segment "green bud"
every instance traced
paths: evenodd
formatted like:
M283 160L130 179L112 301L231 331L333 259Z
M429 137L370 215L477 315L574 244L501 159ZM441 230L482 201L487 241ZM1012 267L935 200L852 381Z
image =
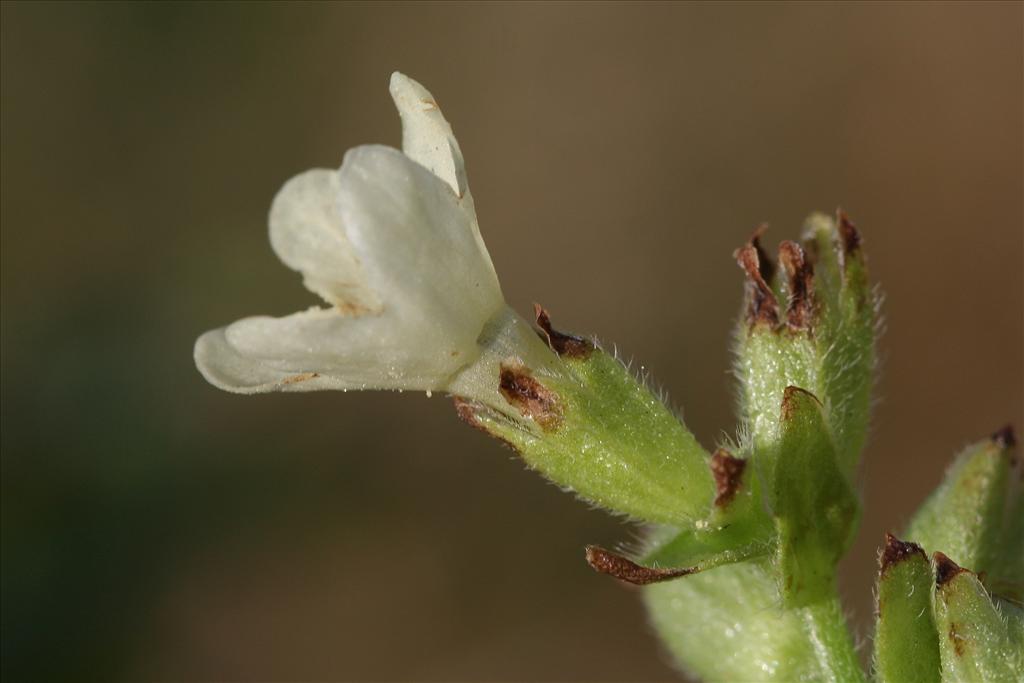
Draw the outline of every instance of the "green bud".
M721 681L831 681L849 683L863 680L855 652L847 634L838 602L831 599L806 608L782 608L774 569L768 560L754 560L721 567L675 581L654 584L643 588L644 598L652 623L679 667L693 678L708 682Z
M1018 584L1022 579L1022 554L1020 508L1020 479L1014 471L1011 450L1014 444L1013 433L1006 429L986 440L968 447L959 455L939 486L913 517L906 532L906 537L921 545L928 551L940 551L959 565L977 572L984 572L997 582Z
M784 393L780 422L779 454L771 499L778 535L778 559L782 594L788 605L803 605L820 600L834 592L835 566L851 540L859 513L859 502L838 465L836 449L828 432L819 402L812 394L795 387L787 387Z
M879 683L920 683L939 682L941 678L938 638L932 614L931 598L933 582L932 570L923 548L915 544L903 542L887 533L885 547L880 557L880 569L877 587L877 618L874 642L874 665Z
M500 364L499 390L518 420L479 404L456 400L460 417L512 446L530 466L559 485L572 490L591 503L635 519L664 524L688 525L703 517L714 494L709 457L680 420L618 360L592 342L552 330L547 314L538 307L537 318L541 331L560 363L557 373L534 374L529 367L509 361Z
M935 587L933 597L934 618L938 634L943 682L1012 682L1024 679L1024 649L1021 642L1021 625L1024 621L1020 608L1004 601L996 606L976 573L963 569L942 553L934 553L933 560Z
M748 244L736 252L736 259L747 275L746 311L737 330L737 372L741 386L741 399L745 420L769 478L780 431L777 412L786 386L800 386L820 398L828 427L833 436L840 469L852 480L866 433L875 358L876 302L870 288L859 235L842 211L837 221L816 214L807 221L803 246L789 241L780 244L779 257L783 272L779 278L759 241L764 228L758 230Z

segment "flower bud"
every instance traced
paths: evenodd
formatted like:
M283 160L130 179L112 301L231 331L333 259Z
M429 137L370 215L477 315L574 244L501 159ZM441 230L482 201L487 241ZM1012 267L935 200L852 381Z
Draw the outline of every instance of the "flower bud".
M1019 605L1003 602L997 607L977 574L962 568L942 553L934 553L933 560L935 583L933 605L935 624L937 629L943 682L1004 681L1019 681L1024 670L1024 644L1021 640L1024 629L1024 615Z
M985 572L994 582L1006 584L1016 583L1018 594L1022 577L1021 564L1024 551L1020 537L1021 519L1021 483L1011 455L1014 439L1008 428L988 439L970 446L961 453L947 472L943 481L913 517L906 532L907 537L931 552L942 552L957 564L977 572Z
M771 477L771 465L780 433L777 413L787 386L798 386L819 397L828 430L833 436L841 471L850 479L855 471L867 427L873 370L876 303L869 288L859 234L841 211L837 221L816 214L808 220L802 245L787 240L779 246L780 274L759 242L765 228L760 228L746 245L735 253L738 263L747 275L746 307L737 331L737 369L745 420L755 445L763 454L765 475Z

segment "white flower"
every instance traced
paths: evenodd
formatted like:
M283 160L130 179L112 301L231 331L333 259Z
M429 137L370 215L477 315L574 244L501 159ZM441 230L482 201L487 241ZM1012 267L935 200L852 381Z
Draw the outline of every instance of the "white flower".
M442 390L486 403L507 413L509 408L498 392L498 363L514 359L542 373L551 371L555 358L524 322L506 306L488 253L481 238L461 152L449 125L431 94L418 83L397 72L391 78L391 93L402 119L403 151L372 144L347 151L340 170L312 169L289 180L274 198L269 217L271 246L285 264L302 273L305 286L330 304L281 318L251 317L203 334L195 344L195 363L205 378L219 388L238 393L332 389L391 389Z

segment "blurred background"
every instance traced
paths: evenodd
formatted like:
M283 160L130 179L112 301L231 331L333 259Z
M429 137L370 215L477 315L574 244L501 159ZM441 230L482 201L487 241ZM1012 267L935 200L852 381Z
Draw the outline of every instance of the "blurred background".
M1010 421L1023 425L1022 6L1018 3L580 5L576 4L4 4L2 12L2 662L4 680L626 681L674 677L648 629L636 595L585 566L582 545L629 539L636 531L573 500L528 471L511 453L459 422L447 398L378 393L233 396L207 386L192 364L195 336L250 313L287 314L316 302L268 248L265 214L283 181L309 167L338 165L346 148L371 141L399 145L401 128L386 91L391 70L400 69L425 83L441 102L465 153L483 230L509 302L525 314L542 301L560 328L598 335L653 373L706 447L733 428L730 335L743 284L731 254L761 221L771 222L768 244L795 236L809 211L846 208L863 231L873 273L887 295L880 398L863 468L864 515L860 537L843 566L842 586L863 639L869 633L876 552L885 531L899 529L960 447Z

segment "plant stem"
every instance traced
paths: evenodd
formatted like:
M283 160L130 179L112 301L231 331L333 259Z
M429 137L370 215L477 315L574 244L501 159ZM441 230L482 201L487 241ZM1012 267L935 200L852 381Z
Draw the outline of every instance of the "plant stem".
M838 597L833 590L833 596L829 599L817 602L799 609L808 637L822 673L829 676L826 680L838 683L856 682L860 683L866 680L860 665Z

